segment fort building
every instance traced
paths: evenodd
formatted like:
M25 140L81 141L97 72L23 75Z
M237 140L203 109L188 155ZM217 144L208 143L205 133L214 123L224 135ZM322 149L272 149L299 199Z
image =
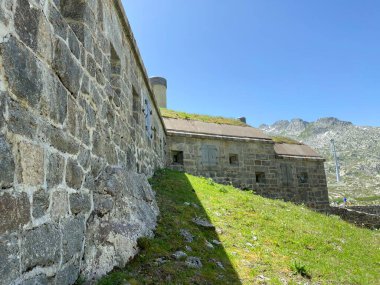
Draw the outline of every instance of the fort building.
M163 116L166 99L167 81L159 77L149 79L131 29L120 0L0 0L0 277L0 285L19 284L74 284L80 274L87 280L95 280L116 267L123 267L138 251L137 240L141 237L152 236L159 212L154 192L147 181L157 169L169 167L212 178L218 182L231 183L243 189L251 189L262 195L302 203L321 209L328 204L326 181L321 157L304 144L278 144L258 130L236 120L231 124L178 119Z

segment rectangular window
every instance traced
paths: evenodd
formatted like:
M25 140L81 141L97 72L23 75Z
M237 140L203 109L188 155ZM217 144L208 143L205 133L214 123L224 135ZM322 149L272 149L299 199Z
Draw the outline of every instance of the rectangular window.
M264 184L266 183L265 174L264 172L256 172L256 183L260 184Z
M280 165L281 173L282 185L286 187L290 187L293 186L293 181L292 166L287 164L282 164Z
M204 145L201 147L202 159L202 164L206 166L213 166L217 165L217 147L212 145Z
M183 151L174 151L170 152L172 153L172 164L177 165L182 165L184 164L183 157Z
M239 163L238 159L238 155L236 154L230 154L229 157L229 161L230 165L232 165L237 166Z
M115 50L112 44L110 44L111 56L110 60L111 66L111 75L110 77L111 81L110 81L112 88L115 92L116 94L120 95L121 91L120 92L121 86L121 66L120 59Z

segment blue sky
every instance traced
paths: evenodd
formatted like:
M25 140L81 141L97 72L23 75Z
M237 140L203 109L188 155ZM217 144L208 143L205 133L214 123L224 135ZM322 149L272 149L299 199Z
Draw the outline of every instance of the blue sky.
M361 125L380 126L380 1L375 0L189 0L122 0L146 67L150 76L162 76L168 79L168 107L175 110L231 117L246 116L249 124L256 126L262 123L271 123L281 119L301 118L310 121L323 117L332 116Z

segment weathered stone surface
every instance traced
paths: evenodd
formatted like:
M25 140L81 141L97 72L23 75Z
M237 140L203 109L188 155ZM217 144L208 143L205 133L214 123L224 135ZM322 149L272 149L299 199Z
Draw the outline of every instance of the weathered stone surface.
M66 40L67 34L68 26L65 22L64 19L61 14L57 11L55 7L49 3L49 20L50 22L53 26L55 34Z
M55 220L59 220L59 219L68 215L69 209L68 195L66 191L62 189L59 189L59 190L52 193L52 205L50 211L51 217Z
M61 12L63 16L67 19L70 19L79 21L83 21L87 6L87 5L86 1L82 0L61 0L60 3Z
M59 262L60 252L60 236L58 227L53 225L43 225L37 228L26 232L23 236L21 244L21 253L22 267L23 271L29 270L35 266L48 266L53 264Z
M14 159L11 147L7 141L4 136L0 135L0 189L9 188L13 185L14 177L15 166Z
M30 206L29 199L26 193L22 193L14 196L6 193L0 196L0 235L7 231L11 232L16 230L20 227L18 226L27 224L30 220Z
M10 284L14 280L20 275L20 270L19 266L20 262L18 240L16 236L0 236L0 261L1 259L0 266L0 284L3 285Z
M113 198L109 195L104 195L94 194L94 212L96 215L103 216L108 213L112 210L114 206L114 202Z
M195 257L188 257L185 262L186 266L193 269L199 269L203 267L202 263L200 259L201 258Z
M72 213L75 214L84 213L88 213L91 209L91 198L89 194L79 193L74 193L70 195L70 208Z
M80 69L79 64L71 54L71 52L66 43L59 39L55 42L55 56L53 62L53 67L57 74L60 79L65 86L72 94L76 94L80 87L80 81L82 73Z
M41 189L40 189L33 194L33 217L35 218L39 218L45 215L48 209L50 201L49 200L49 195L45 190Z
M38 124L36 118L26 109L22 107L17 103L13 101L10 101L9 106L9 118L8 127L10 132L28 137L28 138L33 139L36 135L37 128Z
M176 251L173 255L172 253L172 257L177 260L179 260L187 257L187 254L185 252L181 251Z
M207 220L202 218L197 217L192 219L192 222L198 225L199 226L206 228L213 228L211 229L215 228L215 226Z
M8 94L9 93L0 91L0 129L2 129L5 124L5 117L6 103L8 95Z
M78 40L75 34L72 30L69 30L68 36L69 46L70 50L75 57L79 60L80 60L81 48Z
M52 278L48 278L46 275L42 274L35 277L33 277L24 281L23 284L24 285L48 285L53 284L53 280Z
M19 165L17 169L18 171L17 175L20 182L28 185L35 186L42 185L44 182L44 150L40 147L36 145L30 144L31 143L20 142L18 146L19 158Z
M53 89L51 93L49 95L49 114L51 119L55 122L62 125L65 120L67 115L67 111L68 93L67 91L61 82L55 78L54 77L53 84Z
M75 255L79 257L82 250L84 239L85 226L83 217L78 217L76 218L71 218L66 220L62 222L62 254L63 254L62 258L64 263L68 261Z
M46 181L48 189L51 189L59 185L63 182L63 176L65 165L65 161L63 157L60 154L56 153L52 153L49 155L48 162L46 178Z
M48 127L43 131L45 135L47 135L49 140L53 147L54 147L58 150L64 153L75 154L77 154L79 150L79 146L78 145L73 138L62 130L54 127Z
M55 285L71 285L75 283L79 276L79 264L77 263L73 263L75 264L69 264L67 265L58 272L56 278Z
M151 236L156 223L156 218L158 214L158 208L155 200L149 200L145 197L154 197L153 192L148 183L145 176L130 172L118 167L109 167L102 171L97 181L97 192L103 194L94 194L94 213L97 213L87 225L87 238L89 241L86 246L85 258L86 262L84 271L86 275L99 274L111 266L121 266L127 262L129 258L137 252L137 238L144 236ZM111 209L111 201L113 201L113 205Z
M69 187L76 189L80 189L81 187L84 176L83 171L80 167L77 162L71 159L70 158L67 162L66 171L66 182Z
M15 22L15 27L18 34L23 42L35 51L37 48L37 39L39 24L39 20L40 12L34 5L30 4L28 0L17 0L15 18L14 16Z
M42 92L43 85L41 64L35 56L13 37L12 36L8 42L0 44L0 53L3 59L3 65L8 67L4 69L10 89L18 98L27 102L31 107L36 107L39 102Z
M189 243L193 242L194 238L194 236L186 229L182 229L180 230L180 234L184 239L185 241Z

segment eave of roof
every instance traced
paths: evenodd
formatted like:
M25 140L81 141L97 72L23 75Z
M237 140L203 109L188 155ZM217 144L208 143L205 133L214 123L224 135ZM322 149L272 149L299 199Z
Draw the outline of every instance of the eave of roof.
M243 138L247 139L251 139L268 141L272 141L270 137L264 134L261 130L248 126L237 126L224 124L208 123L199 121L168 118L164 118L164 122L168 133L177 134L190 134L195 136L198 135L213 137Z
M295 158L299 157L313 159L324 160L324 158L318 154L318 153L308 146L303 144L294 144L280 143L276 143L274 146L275 153L279 156L284 157L291 157Z

